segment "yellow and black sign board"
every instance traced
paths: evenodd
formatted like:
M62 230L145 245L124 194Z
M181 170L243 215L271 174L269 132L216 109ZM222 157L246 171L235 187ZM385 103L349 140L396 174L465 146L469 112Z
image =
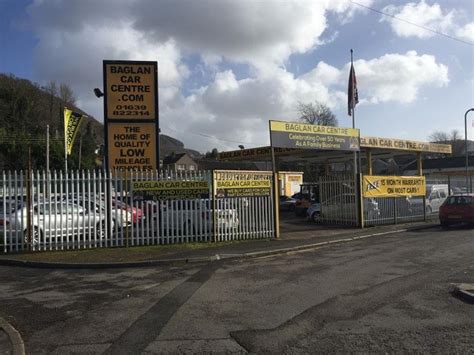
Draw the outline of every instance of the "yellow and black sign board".
M157 149L156 148L156 127L154 123L139 123L135 124L131 123L109 123L107 124L108 134L108 148L109 168L120 170L153 170L157 169L156 162Z
M364 176L363 181L363 197L391 197L414 196L424 196L426 192L426 188L425 177L419 176Z
M193 181L165 180L167 181L137 181L132 183L132 188L135 195L142 195L145 200L155 200L178 199L192 199L209 198L210 192L210 185L208 181L201 181L203 180Z
M120 119L124 120L137 119L145 119L156 120L157 74L157 62L144 62L104 61L105 88L105 97L107 110L106 114L109 119Z
M442 144L426 142L415 141L399 139L395 139L378 137L361 137L361 148L376 148L389 149L410 151L423 152L443 153L448 154L452 154L452 149L451 145L447 144Z
M234 151L220 152L218 156L218 160L240 160L249 159L258 160L260 157L264 160L269 158L271 155L271 147L269 146L262 147L245 149L236 150ZM304 150L299 149L282 148L275 147L275 154L279 156L290 155L295 154Z
M104 94L104 118L106 129L105 133L106 143L106 168L122 170L154 170L159 168L159 136L158 98L157 69L158 65L156 61L117 61L103 60Z
M271 192L271 180L265 179L267 180L216 180L215 184L216 196L219 197L241 197L264 196L269 196Z
M340 150L359 151L359 129L314 125L290 122L276 121L270 121L270 131L272 146L276 147L304 149L333 150Z

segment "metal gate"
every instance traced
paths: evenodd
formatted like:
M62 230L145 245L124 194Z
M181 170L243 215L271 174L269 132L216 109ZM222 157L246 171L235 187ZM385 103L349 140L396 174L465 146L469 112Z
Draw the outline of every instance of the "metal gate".
M358 225L358 213L357 204L358 202L357 193L354 175L336 175L332 176L321 176L319 179L320 207L320 216L319 216L321 223L340 225L347 225L354 226Z
M214 172L214 196L215 210L218 215L222 211L228 211L238 216L238 220L236 224L231 227L217 223L215 226L215 233L219 238L219 240L232 240L266 238L270 238L275 236L275 225L273 189L274 184L272 172L258 171L230 171L220 170Z

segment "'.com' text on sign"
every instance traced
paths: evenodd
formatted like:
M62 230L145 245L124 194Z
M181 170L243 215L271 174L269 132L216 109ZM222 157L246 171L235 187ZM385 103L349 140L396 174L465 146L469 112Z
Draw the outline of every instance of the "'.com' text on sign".
M107 117L110 119L121 119L125 120L136 119L144 119L155 120L157 115L156 112L157 107L156 102L156 98L157 66L156 62L141 62L135 63L131 62L109 61L104 61L105 87L105 95L107 111Z

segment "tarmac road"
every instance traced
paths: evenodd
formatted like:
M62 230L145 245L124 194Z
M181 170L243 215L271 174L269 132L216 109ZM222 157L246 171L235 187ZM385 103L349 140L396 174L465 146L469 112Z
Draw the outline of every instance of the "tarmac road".
M24 337L27 353L136 353L217 351L221 352L284 353L317 352L447 352L472 353L474 348L474 305L453 296L449 291L450 282L474 282L474 230L464 228L445 230L433 228L360 240L308 251L236 261L218 261L181 267L161 267L109 270L53 270L10 267L0 267L0 315L16 327Z

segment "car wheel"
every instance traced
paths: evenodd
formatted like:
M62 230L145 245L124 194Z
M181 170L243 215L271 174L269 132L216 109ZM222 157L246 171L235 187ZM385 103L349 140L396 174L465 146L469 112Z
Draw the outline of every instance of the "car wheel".
M95 230L95 235L97 239L104 239L106 236L106 230L105 232L106 225L106 221L104 220L98 223L97 224Z
M321 217L320 212L314 212L311 217L312 219L315 223L319 223L321 221Z
M31 245L34 246L39 245L40 241L42 237L42 233L38 226L34 226L32 230L31 237ZM24 241L25 245L28 245L28 230L27 228L24 232Z
M194 224L193 224L189 219L185 225L184 224L184 229L183 233L186 233L186 231L191 235L195 235L196 233Z
M449 228L449 224L450 226L449 222L445 221L441 221L440 223L441 227L445 229Z
M292 212L295 210L295 206L296 205L292 204L290 206L289 204L288 210Z

